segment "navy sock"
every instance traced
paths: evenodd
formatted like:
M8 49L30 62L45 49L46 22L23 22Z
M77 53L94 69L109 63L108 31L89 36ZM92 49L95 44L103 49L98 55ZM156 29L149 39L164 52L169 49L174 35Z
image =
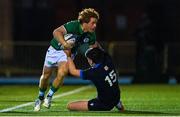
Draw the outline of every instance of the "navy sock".
M41 100L45 99L44 98L45 93L46 89L39 88L39 97L37 97Z

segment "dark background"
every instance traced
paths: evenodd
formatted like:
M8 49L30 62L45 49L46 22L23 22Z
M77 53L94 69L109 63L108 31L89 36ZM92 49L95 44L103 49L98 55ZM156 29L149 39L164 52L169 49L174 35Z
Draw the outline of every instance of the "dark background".
M80 11L84 8L88 7L92 7L96 9L100 14L100 20L98 24L97 34L98 40L107 41L115 40L122 41L135 41L133 34L142 21L145 14L150 21L151 26L149 30L153 31L153 39L147 41L153 41L149 43L166 42L179 41L178 37L179 37L179 29L179 23L180 25L178 8L179 2L178 0L135 0L137 1L131 0L114 0L110 1L102 0L13 0L13 30L14 40L22 40L45 41L49 41L52 37L52 31L59 26L71 20L77 19L78 13ZM118 16L124 16L127 22L124 27L122 26L118 26Z
M131 75L135 76L135 82L167 82L168 79L172 77L179 81L180 65L180 39L180 0L110 0L112 1L104 0L2 0L0 3L0 75L4 76L21 75L40 75L44 59L45 53L50 41L53 37L52 33L54 29L71 20L77 19L79 12L84 8L93 7L99 12L100 16L96 32L98 41L102 44L106 51L107 51L111 54L116 67L120 75ZM81 65L85 67L81 60L77 59L77 65Z

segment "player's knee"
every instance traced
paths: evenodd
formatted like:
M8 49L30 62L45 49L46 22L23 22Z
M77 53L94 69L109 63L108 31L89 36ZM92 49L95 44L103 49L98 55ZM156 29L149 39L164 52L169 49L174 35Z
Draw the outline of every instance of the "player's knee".
M48 80L50 76L50 74L42 74L40 78L42 80Z
M67 107L68 110L71 110L71 103L68 103L66 107Z
M57 74L59 78L61 78L65 76L66 74L67 76L68 70L67 68L62 69L64 68L58 70L58 74Z
M82 110L80 109L72 103L68 103L67 105L67 109L70 111L75 111Z

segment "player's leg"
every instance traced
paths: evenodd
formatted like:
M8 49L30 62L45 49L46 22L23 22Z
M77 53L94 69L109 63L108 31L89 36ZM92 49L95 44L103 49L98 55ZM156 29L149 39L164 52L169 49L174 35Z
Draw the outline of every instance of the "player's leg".
M59 88L59 86L63 84L64 77L67 75L68 71L68 66L67 61L63 61L65 62L60 62L58 65L57 77L54 79L52 87L53 85L54 87L55 88Z
M36 99L34 109L34 111L39 111L41 107L42 102L43 104L45 92L47 88L49 83L49 79L52 73L52 70L54 69L50 68L44 66L42 74L40 78L39 85L39 90L38 99Z
M118 111L123 112L125 109L122 102L121 97L121 91L120 89L120 93L116 99L117 100L115 106Z
M88 101L74 101L76 102L72 102L67 105L67 109L71 111L88 111Z
M40 78L39 87L40 91L39 92L39 99L43 100L44 98L45 92L48 87L49 83L49 80L53 70L53 68L50 68L45 66L43 69L43 72Z
M52 85L48 93L46 99L45 97L44 104L43 104L46 108L50 108L51 104L52 97L56 91L57 91L61 84L62 86L64 78L67 74L68 73L68 69L67 62L60 62L58 67L57 76L52 83Z
M62 86L65 75L66 76L68 72L67 57L67 55L63 52L65 51L61 51L57 54L61 56L60 57L58 61L58 66L57 75L53 82L52 81L52 85L48 93L46 99L45 97L44 103L43 105L48 108L50 108L51 104L52 97L56 91L57 91L61 84Z
M119 101L117 105L115 106L118 110L122 112L123 111L125 110L124 105L123 107L122 101Z
M67 109L71 111L107 111L111 110L114 106L102 103L99 99L95 98L96 99L92 99L88 101L78 101L72 102L67 105Z
M50 46L47 51L46 53L46 57L45 58L43 70L42 74L40 78L39 85L39 93L38 98L35 102L34 112L35 111L39 111L42 103L44 100L44 98L45 92L47 88L49 83L49 79L52 73L53 69L53 68L57 62L58 56L57 58L56 50L52 47Z
M95 98L88 101L88 109L91 111L111 111L109 110L113 109L114 105L112 104L112 100L111 102L107 102L105 103L100 100L98 99L100 98Z

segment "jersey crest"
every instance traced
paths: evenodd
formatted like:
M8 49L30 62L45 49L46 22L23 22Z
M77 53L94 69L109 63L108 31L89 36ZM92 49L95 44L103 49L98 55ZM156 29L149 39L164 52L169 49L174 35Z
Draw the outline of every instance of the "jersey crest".
M85 42L83 43L88 43L90 39L86 37L85 37L83 41Z

